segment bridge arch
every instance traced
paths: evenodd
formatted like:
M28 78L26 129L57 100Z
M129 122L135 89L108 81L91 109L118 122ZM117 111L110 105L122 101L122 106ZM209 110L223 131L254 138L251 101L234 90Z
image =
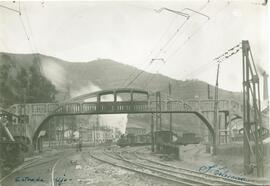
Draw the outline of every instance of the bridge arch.
M33 138L33 144L36 144L38 137L39 134L42 129L50 119L56 116L61 116L78 115L96 115L97 113L55 113L50 115L44 119L35 132ZM206 118L201 113L194 111L185 111L187 112L181 111L161 111L160 113L166 114L165 113L183 114L184 113L189 114L193 114L200 118L202 122L206 125L212 137L214 143L215 139L214 130L212 126ZM152 114L156 113L154 111L150 111L140 112L130 113L123 111L124 112L114 113L99 113L97 114L145 114L147 113Z
M230 121L225 124L225 128L226 130L231 122L239 119L240 120L241 119L242 121L242 117L238 115L235 115L235 117L233 117Z
M40 132L44 126L51 118L56 116L75 115L85 115L108 114L140 114L147 113L152 114L157 112L155 106L156 104L156 100L152 101L150 99L151 94L147 91L138 89L129 89L126 88L122 89L104 90L78 96L62 104L52 112L47 115L42 121L35 131L33 137L33 144L36 145L38 138ZM182 101L180 101L176 104L179 104L177 108L173 107L175 110L170 110L166 107L167 103L164 104L164 109L158 112L163 113L186 113L193 114L200 118L202 122L206 125L209 130L214 144L215 140L214 130L212 126L202 113L193 110L189 105ZM122 93L126 93L130 94L130 101L120 101L117 99L117 95ZM145 95L146 100L137 101L133 99L134 94L140 94ZM113 95L113 101L102 102L101 97L104 95ZM96 101L88 102L84 102L85 100L96 97Z

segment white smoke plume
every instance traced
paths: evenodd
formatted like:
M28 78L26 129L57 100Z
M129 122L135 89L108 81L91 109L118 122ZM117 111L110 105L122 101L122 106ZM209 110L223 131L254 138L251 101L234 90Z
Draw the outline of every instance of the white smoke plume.
M121 133L125 133L126 127L128 121L127 114L107 114L105 115L99 115L99 124L102 126L107 126L111 128L115 128L119 129ZM90 82L88 85L78 90L71 90L71 96L74 97L85 94L93 92L99 91L102 89ZM101 101L113 101L113 96L107 95L104 96L103 95ZM90 98L83 101L90 101L88 102L95 101L96 101L96 98ZM121 100L120 96L119 98L118 96L117 100Z
M52 60L42 60L42 64L41 62L43 72L45 77L52 82L53 86L54 84L56 88L61 91L66 91L67 79L67 75L65 70L59 65Z
M42 63L42 69L45 76L47 78L56 86L58 90L62 91L66 91L67 86L68 84L68 80L66 71L59 65L52 60L43 60ZM99 117L99 121L100 125L107 126L113 128L117 128L119 129L121 133L125 133L127 123L128 119L127 118L127 114L111 114L109 115L100 115ZM72 89L70 92L71 97L75 97L81 95L93 92L99 91L102 89L91 82L89 82L89 84L77 90ZM108 95L106 96L102 96L102 100L100 101L112 101L112 97ZM86 100L84 101L96 101L96 98L92 99L91 98ZM121 100L119 97L116 99Z

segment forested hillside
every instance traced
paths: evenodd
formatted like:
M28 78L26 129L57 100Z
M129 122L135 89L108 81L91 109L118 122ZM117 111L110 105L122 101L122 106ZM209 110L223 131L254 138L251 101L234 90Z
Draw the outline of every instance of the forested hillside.
M128 84L130 88L136 88L145 89L153 92L160 91L168 93L168 86L171 82L172 90L172 95L184 99L208 99L207 83L197 80L177 80L158 74L153 74L139 70L134 67L107 59L100 59L89 62L78 62L74 63L65 61L52 57L39 54L18 54L0 53L0 80L1 84L0 97L0 101L1 107L7 107L15 103L20 103L47 102L62 101L75 96L95 91L107 89L121 88ZM178 131L187 131L191 130L199 133L200 129L200 121L196 116L188 114L179 114L173 116L174 128ZM149 122L150 120L149 115L128 115L128 126L133 124L149 129L150 127ZM219 99L234 99L240 101L241 97L240 93L223 90L219 89ZM168 116L163 117L164 128L168 128ZM210 85L210 97L214 97L214 87ZM138 73L142 74L132 83L130 83Z
M55 96L57 92L55 86L45 77L41 74L39 65L38 64L38 58L33 58L31 62L29 67L20 66L17 61L15 61L8 55L2 54L0 62L0 101L1 107L7 107L15 103L21 103L28 102L26 103L45 102L51 102L55 101Z

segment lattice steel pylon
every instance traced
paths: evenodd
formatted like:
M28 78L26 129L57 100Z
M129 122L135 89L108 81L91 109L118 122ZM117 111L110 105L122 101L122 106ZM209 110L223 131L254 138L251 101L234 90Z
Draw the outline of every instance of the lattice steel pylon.
M255 167L257 171L257 176L260 177L264 175L263 164L263 147L261 135L261 130L260 130L262 126L261 113L260 96L259 79L253 59L252 52L251 54L250 46L248 41L242 41L242 55L243 59L242 63L243 73L243 115L244 141L243 145L244 155L244 167L245 173L250 173L254 167L251 161L251 154L253 154L255 158ZM255 143L255 152L253 152L252 142L252 136Z

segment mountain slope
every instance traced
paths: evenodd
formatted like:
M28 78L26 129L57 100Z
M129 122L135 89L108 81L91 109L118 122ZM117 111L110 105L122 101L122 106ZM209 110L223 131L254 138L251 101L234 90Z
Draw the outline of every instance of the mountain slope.
M23 67L29 69L33 62L35 56L39 56L41 67L41 71L45 77L53 83L58 91L57 101L62 101L68 98L68 96L72 97L86 93L100 90L109 89L120 88L124 87L124 83L129 83L138 73L142 73L136 81L129 86L132 88L136 88L145 89L153 91L157 91L168 92L168 84L172 83L172 95L184 99L207 99L208 95L207 90L207 83L197 80L189 80L185 81L177 80L158 74L153 74L139 70L132 66L126 65L107 59L100 59L89 62L78 62L74 63L65 61L52 57L39 54L20 54L0 53L0 63L4 61L8 57L16 68ZM203 134L202 133L206 126L200 124L199 120L196 116L188 114L179 114L173 116L174 130L181 133L190 131ZM136 123L150 131L149 116L150 115L142 114L140 115L128 115L129 124ZM240 93L223 90L219 90L219 99L234 99L240 101L242 97ZM164 128L168 128L168 114L163 117ZM210 86L212 98L214 95L214 87ZM146 82L150 82L148 86ZM129 76L133 74L132 78ZM13 72L16 73L16 69Z
M90 92L90 85L98 86L101 89L107 89L124 87L124 82L129 83L134 77L134 70L136 75L142 71L130 66L126 65L107 59L100 59L89 62L78 62L74 63L68 62L52 57L38 54L40 58L44 75L55 84L57 89L61 91L67 91L67 87L70 87L71 92L88 87ZM168 85L170 81L172 85L172 95L186 99L191 99L198 96L201 99L207 99L207 83L197 80L189 80L185 81L177 80L158 74L152 74L147 72L143 72L140 77L129 86L133 88L145 88L154 91L159 91L168 92ZM17 65L28 68L33 60L34 55L30 54L18 54L0 53L0 60L2 61L4 55L8 55ZM227 98L240 100L241 96L240 93L237 93L220 89L219 96L222 100ZM211 96L214 97L214 87L210 85L211 89ZM149 82L152 78L152 80L146 88L146 82ZM132 78L126 79L133 73Z

